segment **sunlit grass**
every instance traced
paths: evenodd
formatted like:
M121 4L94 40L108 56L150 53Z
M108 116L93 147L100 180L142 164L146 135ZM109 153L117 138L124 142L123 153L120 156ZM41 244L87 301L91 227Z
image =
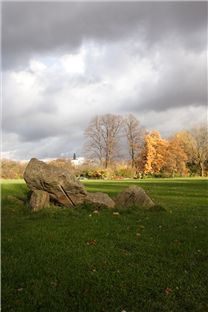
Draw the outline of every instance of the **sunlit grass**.
M162 205L167 211L155 212L150 212L137 209L117 209L118 214L113 214L112 210L104 209L95 214L89 205L84 208L72 209L52 207L33 214L29 211L26 200L28 189L22 180L3 181L2 188L2 311L9 311L104 311L115 312L124 310L128 312L168 311L199 311L203 312L208 310L206 289L207 285L208 257L207 249L208 201L207 196L208 184L206 179L147 179L127 181L83 181L88 191L101 191L108 192L112 197L131 184L136 184L142 186L156 203Z

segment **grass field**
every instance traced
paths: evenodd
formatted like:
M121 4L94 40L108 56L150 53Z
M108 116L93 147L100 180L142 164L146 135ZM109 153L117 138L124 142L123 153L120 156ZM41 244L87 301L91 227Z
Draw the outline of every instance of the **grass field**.
M118 209L115 215L112 210L104 209L95 214L90 207L74 209L52 207L33 214L29 211L27 204L22 201L27 195L28 190L23 181L3 181L2 186L2 311L47 312L51 311L110 312L164 312L177 312L184 311L191 312L208 311L208 295L207 291L208 279L208 254L207 250L208 232L208 181L204 179L148 179L150 180L113 182L107 181L88 181L84 182L88 191L101 191L106 192L112 197L131 184L137 184L142 186L156 203L164 207L167 211L146 211L139 209Z

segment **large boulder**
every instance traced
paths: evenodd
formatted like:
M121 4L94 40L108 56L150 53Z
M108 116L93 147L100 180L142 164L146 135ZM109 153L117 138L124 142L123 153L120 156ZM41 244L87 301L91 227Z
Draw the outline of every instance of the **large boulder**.
M101 192L97 192L95 193L88 193L86 198L85 201L87 203L94 204L97 206L95 207L102 206L108 208L114 208L115 204L113 200L106 194Z
M83 203L87 195L83 185L76 179L76 177L64 169L55 167L47 164L35 158L32 158L25 169L24 176L27 185L31 191L35 191L40 190L49 193L50 198L56 202L65 206L75 206L78 204Z
M122 192L118 194L114 200L115 200L115 202L116 206L121 207L128 207L135 206L149 208L154 206L154 204L153 202L143 189L140 187L134 185L127 188Z
M49 194L47 192L39 190L34 190L31 195L30 200L30 207L32 211L37 211L48 206L49 204Z
M32 193L30 200L30 206L33 211L36 211L45 207L49 205L49 200L55 201L57 203L67 207L74 206L85 203L89 203L95 205L97 207L101 206L109 208L113 208L115 205L114 201L110 198L107 194L99 192L95 193L89 193L85 190L83 185L79 182L75 176L71 174L67 171L61 168L54 167L43 162L33 157L28 164L25 170L24 174L24 178L28 186Z

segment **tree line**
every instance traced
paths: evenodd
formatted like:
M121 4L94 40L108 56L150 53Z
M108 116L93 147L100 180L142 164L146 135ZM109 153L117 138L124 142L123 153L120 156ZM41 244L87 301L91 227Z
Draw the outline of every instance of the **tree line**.
M91 159L95 159L99 162L99 166L106 169L113 166L119 159L119 154L122 147L128 151L129 162L132 168L135 168L136 174L140 176L150 175L159 176L176 176L197 175L204 176L208 169L208 159L207 124L197 124L194 128L187 130L183 130L176 133L171 137L167 139L162 138L159 131L149 131L142 126L140 122L132 113L123 118L120 115L107 114L93 117L85 131L85 149L87 157ZM123 144L126 140L126 145Z
M164 177L185 176L195 175L208 176L208 159L207 124L199 124L191 129L179 131L167 139L161 137L160 131L149 131L143 127L138 119L132 113L125 117L111 114L106 114L93 117L84 133L85 139L85 145L86 159L85 163L80 166L74 166L69 158L64 158L53 160L49 162L52 166L63 168L74 174L78 177L114 179L123 178L136 178L148 176ZM8 179L12 179L23 178L23 173L27 163L5 159L1 159L1 178Z

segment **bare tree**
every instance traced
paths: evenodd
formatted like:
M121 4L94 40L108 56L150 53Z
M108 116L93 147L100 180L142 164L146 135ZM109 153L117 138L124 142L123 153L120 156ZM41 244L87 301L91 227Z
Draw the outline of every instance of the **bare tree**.
M203 123L205 124L200 124L192 129L191 132L195 141L195 147L196 147L195 151L195 155L196 161L200 167L200 174L203 178L204 174L204 171L205 163L208 159L208 129L207 124Z
M117 156L118 154L119 133L122 125L122 117L117 115L108 114L101 116L101 131L104 144L104 155L105 159L104 160L104 165L106 169L112 162L113 158Z
M103 163L104 151L103 136L102 138L101 127L101 117L99 116L97 116L91 120L88 127L86 129L84 135L85 133L86 141L85 148L88 156L92 158L95 158L99 160L101 166Z
M180 139L182 143L182 146L187 155L188 158L188 162L191 163L196 164L200 171L200 175L204 177L205 164L207 160L208 162L208 132L207 125L202 123L202 124L197 125L190 130L181 131L176 134L176 137Z
M122 118L117 115L108 114L104 115L94 117L85 131L85 135L87 140L87 144L86 144L88 155L99 159L101 165L104 165L105 169L111 164L113 159L117 156L118 151L119 135L122 124Z
M130 114L125 118L124 122L124 126L125 132L127 138L129 153L130 154L132 167L135 167L135 162L139 152L142 148L144 141L145 129L141 126L139 120L132 114Z

